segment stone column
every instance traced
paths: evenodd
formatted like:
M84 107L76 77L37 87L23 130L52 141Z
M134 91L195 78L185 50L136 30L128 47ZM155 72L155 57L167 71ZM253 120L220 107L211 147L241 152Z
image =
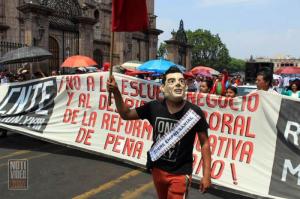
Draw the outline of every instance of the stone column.
M76 20L78 24L79 28L79 54L82 55L93 57L93 43L94 39L93 34L93 26L96 22L96 20L92 18L88 17L76 17Z
M177 64L178 64L179 58L179 52L178 54L179 47L178 42L174 40L168 40L164 42L168 45L166 45L167 53L167 59Z
M192 56L192 46L191 45L187 45L186 50L186 67L187 71L191 69L192 65L191 66Z
M37 4L31 3L26 3L16 8L19 10L23 13L24 13L25 31L25 36L24 40L26 45L31 46L38 46L43 48L48 49L49 29L49 19L48 17L54 10L48 8Z

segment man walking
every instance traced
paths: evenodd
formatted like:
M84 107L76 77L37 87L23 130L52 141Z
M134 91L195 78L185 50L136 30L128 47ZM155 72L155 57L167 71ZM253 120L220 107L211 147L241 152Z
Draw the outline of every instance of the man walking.
M201 150L203 161L203 177L200 183L200 191L205 192L211 184L211 179L210 175L211 169L211 155L207 132L208 126L203 113L199 107L185 100L186 84L182 72L176 67L171 67L163 76L162 84L160 88L166 98L162 101L157 100L149 102L142 106L134 109L129 109L124 103L120 92L113 76L111 76L107 83L108 91L114 93L115 103L118 111L121 117L126 120L147 119L153 127L153 144L148 153L147 168L151 171L154 183L159 199L181 199L186 198L191 181L193 157L193 149L195 137L197 132L201 145Z

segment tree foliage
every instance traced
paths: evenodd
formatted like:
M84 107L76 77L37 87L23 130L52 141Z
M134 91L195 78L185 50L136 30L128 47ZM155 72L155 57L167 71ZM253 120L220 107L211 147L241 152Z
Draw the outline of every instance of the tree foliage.
M245 66L246 62L244 60L233 58L231 58L231 60L228 65L228 68L229 72L232 72L245 71Z
M207 30L198 29L194 31L189 30L187 31L186 32L189 44L193 45L192 54L192 66L196 66L201 65L212 67L218 70L220 70L226 68L230 62L230 58L228 49L226 48L225 44L223 44L218 34L215 35L211 34L211 32Z
M157 51L157 56L160 57L164 57L166 53L166 43L162 42L161 44L160 42L160 45Z

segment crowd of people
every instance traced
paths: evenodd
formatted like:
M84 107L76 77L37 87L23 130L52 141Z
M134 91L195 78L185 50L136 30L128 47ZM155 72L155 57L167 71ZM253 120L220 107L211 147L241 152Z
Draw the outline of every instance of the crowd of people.
M225 70L217 76L184 75L187 86L187 92L195 92L208 93L217 95L221 95L232 98L238 96L238 86L244 85L244 81L241 75L230 76L228 72ZM300 79L295 78L293 79L287 76L282 78L277 79L273 79L273 74L268 71L262 71L257 74L256 83L257 90L264 90L270 92L276 93L300 99ZM36 79L46 77L46 75L40 70L31 74L29 70L23 67L18 70L16 74L11 73L7 71L0 72L0 85L2 85L11 82L20 82L32 79ZM159 74L151 75L147 74L145 75L138 75L137 77L153 81L159 83L161 83L163 75ZM71 71L71 74L82 74L92 72L98 72L87 68L80 67L75 69ZM61 72L56 70L52 70L50 76L56 76L61 74ZM0 128L0 137L6 137L6 130Z

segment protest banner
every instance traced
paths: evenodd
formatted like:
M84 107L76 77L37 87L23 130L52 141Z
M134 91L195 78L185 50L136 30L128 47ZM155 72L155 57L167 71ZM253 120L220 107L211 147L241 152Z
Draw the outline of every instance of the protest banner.
M192 92L187 94L187 100L197 105L204 111L206 119L209 124L209 138L212 154L212 180L215 185L259 196L273 198L297 198L300 194L300 158L299 154L300 120L300 101L291 98L262 91L258 91L245 96L231 99L222 96L210 95ZM8 129L49 141L118 159L139 166L145 166L148 152L152 144L152 126L145 120L124 121L118 114L113 99L111 105L108 104L108 94L106 88L107 72L79 75L71 75L52 77L24 82L8 84L0 86L0 127ZM138 107L151 100L161 100L163 96L159 89L159 85L153 82L119 74L114 74L125 103L132 108ZM198 180L202 175L202 169L201 148L197 138L194 148L193 179Z

